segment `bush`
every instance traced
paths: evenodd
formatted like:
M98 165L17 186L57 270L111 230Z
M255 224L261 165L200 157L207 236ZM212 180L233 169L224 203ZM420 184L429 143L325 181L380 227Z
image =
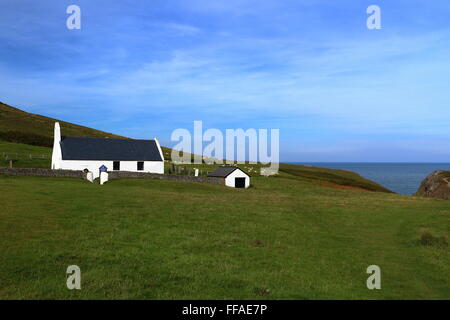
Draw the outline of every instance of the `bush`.
M428 246L448 246L448 239L446 236L438 237L434 236L429 229L422 229L419 233L420 240L419 240L421 245Z

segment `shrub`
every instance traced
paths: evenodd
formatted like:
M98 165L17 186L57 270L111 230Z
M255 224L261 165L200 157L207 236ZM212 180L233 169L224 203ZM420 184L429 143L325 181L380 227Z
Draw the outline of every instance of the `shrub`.
M419 240L421 245L428 246L448 246L448 238L445 236L437 237L432 234L430 230L426 229L422 229L419 233L420 240Z
M256 288L255 291L256 294L260 296L268 296L270 293L270 289L266 288Z

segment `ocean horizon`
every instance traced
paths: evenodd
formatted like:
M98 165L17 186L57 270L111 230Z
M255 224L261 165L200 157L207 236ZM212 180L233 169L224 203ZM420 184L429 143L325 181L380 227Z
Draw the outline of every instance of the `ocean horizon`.
M410 195L415 194L424 178L431 173L437 170L446 170L450 171L450 163L416 162L289 162L293 164L308 165L325 168L347 170L352 171L391 190L399 194Z

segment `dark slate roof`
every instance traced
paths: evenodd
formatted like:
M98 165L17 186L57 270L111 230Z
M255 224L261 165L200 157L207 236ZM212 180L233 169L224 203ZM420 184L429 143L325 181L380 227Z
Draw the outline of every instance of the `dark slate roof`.
M211 177L221 177L225 178L237 169L241 170L243 172L248 175L247 173L246 173L241 169L237 167L233 166L223 166L219 167L215 170L212 172L208 173L208 176Z
M60 144L61 146L63 160L101 160L134 161L162 161L162 159L157 145L155 140L134 140L116 139L102 138L80 137L62 137Z

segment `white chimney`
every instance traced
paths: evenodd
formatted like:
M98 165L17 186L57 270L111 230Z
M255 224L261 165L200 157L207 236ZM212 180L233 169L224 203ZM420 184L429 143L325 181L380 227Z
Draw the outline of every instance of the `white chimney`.
M61 140L61 135L60 126L58 122L55 122L54 133L54 141L53 146L52 159L51 168L54 169L61 169L62 153L60 144Z
M61 141L61 134L59 122L55 122L54 133L54 145L57 144Z

